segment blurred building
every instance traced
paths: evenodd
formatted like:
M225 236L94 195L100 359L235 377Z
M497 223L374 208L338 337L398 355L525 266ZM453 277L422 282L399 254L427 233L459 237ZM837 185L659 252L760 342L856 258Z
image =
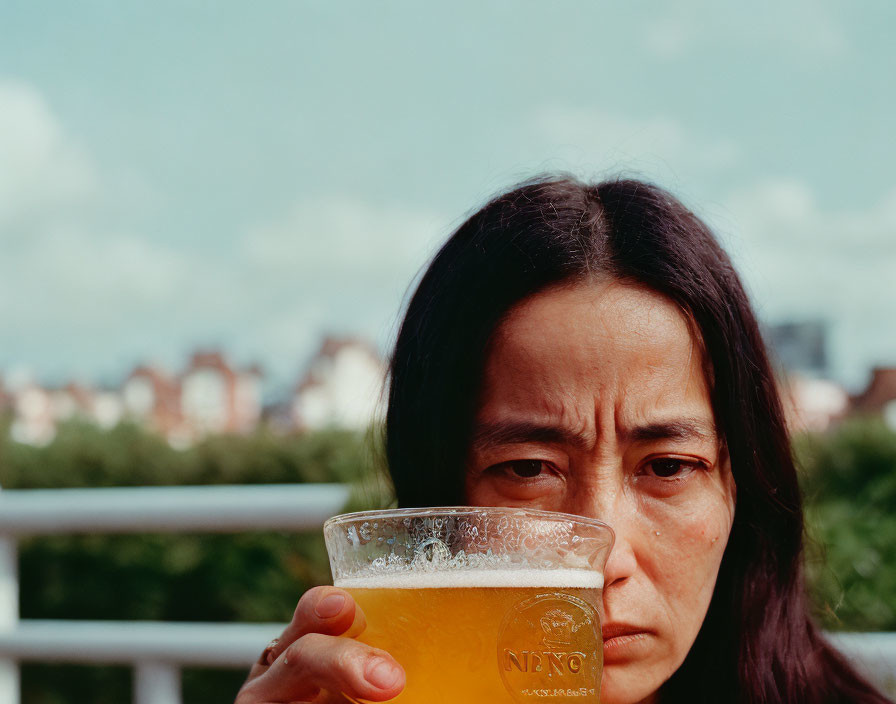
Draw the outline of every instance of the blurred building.
M777 372L779 390L788 425L792 432L823 432L849 413L850 401L847 391L839 384L829 379L828 326L823 320L790 321L768 326L764 330L764 336L770 352L772 363Z
M58 423L77 419L96 424L105 428L113 427L121 420L123 411L120 395L116 390L95 389L78 383L70 383L60 387L48 387L29 381L6 393L13 416L10 428L10 435L16 441L39 446L47 444L54 439Z
M788 426L791 432L823 432L845 417L850 407L849 395L843 387L833 381L797 374L790 374L779 379L779 390Z
M300 430L314 430L330 427L361 430L369 426L374 419L386 373L386 364L374 347L356 338L326 337L311 361L306 372L295 389L291 404L291 417L294 427Z
M896 367L877 367L872 370L871 378L867 387L859 394L852 399L852 412L857 414L881 416L891 429L896 430Z
M184 423L192 431L200 434L217 433L245 433L254 430L261 416L261 386L262 372L257 364L244 369L236 369L230 366L219 352L206 351L195 353L181 378L180 404Z
M195 351L184 370L174 377L156 366L139 365L129 376L122 388L124 404L128 417L162 434L175 446L187 446L210 434L233 433L248 433L255 429L261 417L261 390L262 372L258 364L241 369L229 363L221 352L212 350Z
M123 398L120 389L110 388L92 390L92 405L90 418L101 427L106 429L114 427L123 419L125 411Z
M79 418L105 428L113 427L124 419L134 422L162 435L176 446L186 446L211 433L246 433L255 429L261 418L261 369L256 365L242 369L230 365L220 352L202 351L194 354L182 374L172 375L154 365L140 365L129 374L120 387L99 389L73 383L58 388L46 387L30 380L12 389L1 389L0 402L12 412L10 435L16 441L36 445L44 445L54 440L57 424Z
M772 354L773 363L788 374L796 373L812 377L827 377L829 373L828 338L828 326L824 321L806 321L786 322L768 326L765 330L765 338Z
M386 372L386 364L372 345L353 337L325 337L291 394L279 403L263 408L262 390L263 372L257 364L241 368L230 363L219 350L197 350L180 373L172 374L152 363L135 367L118 388L98 388L72 383L59 387L46 387L28 379L10 389L4 386L0 376L0 410L11 414L10 436L17 441L40 446L53 441L59 423L79 418L109 429L123 420L134 422L163 436L175 447L186 447L211 434L250 433L264 420L273 431L286 433L332 428L363 430L373 421Z
M50 392L34 382L29 382L14 390L12 402L13 419L10 428L10 436L15 441L39 446L46 445L52 441L56 433L56 421L53 414L54 408Z
M121 391L125 415L129 420L145 426L167 437L178 433L181 425L180 386L177 378L168 374L158 367L151 365L140 365L133 370L124 382Z

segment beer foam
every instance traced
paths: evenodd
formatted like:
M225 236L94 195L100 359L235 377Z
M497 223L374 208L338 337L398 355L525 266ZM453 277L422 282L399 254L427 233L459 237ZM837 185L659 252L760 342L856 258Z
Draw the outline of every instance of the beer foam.
M603 587L604 578L602 573L591 570L566 568L543 570L527 568L513 569L499 569L415 571L410 570L383 574L374 573L364 576L345 577L335 581L335 586L350 589L362 589L487 588L576 588L599 589Z

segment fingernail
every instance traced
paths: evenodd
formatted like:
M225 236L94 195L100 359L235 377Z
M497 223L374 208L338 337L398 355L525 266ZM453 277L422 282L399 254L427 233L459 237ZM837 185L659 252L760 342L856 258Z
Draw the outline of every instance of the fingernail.
M365 677L368 682L381 689L390 689L397 683L400 677L401 673L400 669L390 662L384 659L378 658L373 658L367 664L365 670Z
M316 614L321 618L330 618L336 616L343 609L345 602L345 596L341 594L331 594L320 601L315 607Z

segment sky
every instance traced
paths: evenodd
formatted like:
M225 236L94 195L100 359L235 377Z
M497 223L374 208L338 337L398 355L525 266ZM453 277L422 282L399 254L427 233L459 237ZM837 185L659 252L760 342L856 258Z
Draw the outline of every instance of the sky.
M0 371L8 379L30 374L47 382L116 383L138 362L150 361L177 371L194 348L223 348L237 363L259 362L268 373L269 389L293 384L324 333L362 335L387 350L410 286L441 241L491 195L537 173L562 170L590 180L623 175L649 179L669 189L709 222L734 258L764 323L821 319L829 325L832 374L853 390L864 385L871 365L896 364L896 141L893 136L896 2L805 2L718 3L704 0L605 2L368 2L232 1L77 2L0 0L0 333Z

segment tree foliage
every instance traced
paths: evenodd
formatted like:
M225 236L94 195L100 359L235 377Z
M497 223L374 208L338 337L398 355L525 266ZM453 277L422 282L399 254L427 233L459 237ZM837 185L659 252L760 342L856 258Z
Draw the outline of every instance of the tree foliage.
M896 434L880 421L866 419L849 422L829 434L799 437L795 443L806 503L806 519L808 536L807 567L813 600L821 623L831 630L896 631Z

